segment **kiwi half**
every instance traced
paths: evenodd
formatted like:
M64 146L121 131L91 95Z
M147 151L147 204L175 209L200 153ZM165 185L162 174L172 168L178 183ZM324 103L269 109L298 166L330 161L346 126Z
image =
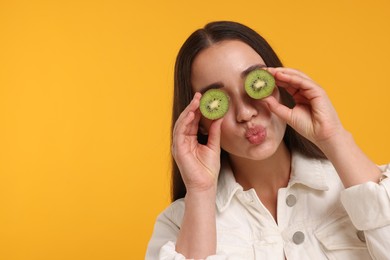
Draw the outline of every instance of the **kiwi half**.
M253 98L256 99L261 99L271 95L275 87L275 80L272 74L267 71L263 69L257 69L252 71L247 75L247 76L245 80L245 89L248 95Z
M224 116L228 110L229 106L229 99L227 95L224 91L217 89L208 89L202 96L200 100L200 110L203 116L209 119L214 120L220 118Z

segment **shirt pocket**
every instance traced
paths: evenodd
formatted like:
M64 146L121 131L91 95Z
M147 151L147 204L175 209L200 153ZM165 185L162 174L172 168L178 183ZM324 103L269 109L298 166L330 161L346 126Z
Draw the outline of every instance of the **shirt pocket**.
M228 256L227 259L232 260L254 259L254 251L252 245L252 241L251 236L248 230L235 226L236 227L224 228L220 227L217 231L217 253L219 254Z
M217 254L220 255L226 255L228 260L232 260L255 259L254 255L253 248L249 248L240 246L228 245L218 245L217 248Z
M319 241L321 245L324 252L328 259L346 259L363 260L372 259L369 253L366 245L363 231L357 230L353 225L348 215L346 215L322 226L317 230L315 232L315 236Z

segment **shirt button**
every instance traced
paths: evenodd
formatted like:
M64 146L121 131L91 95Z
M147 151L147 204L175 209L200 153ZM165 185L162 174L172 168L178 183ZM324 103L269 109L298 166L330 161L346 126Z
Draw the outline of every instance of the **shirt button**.
M305 239L305 236L303 232L299 231L295 232L292 238L293 242L297 245L303 243Z
M291 194L287 196L286 201L287 206L291 207L295 205L297 200L296 201L296 197L292 194Z
M357 231L357 235L360 241L365 242L366 242L364 231Z

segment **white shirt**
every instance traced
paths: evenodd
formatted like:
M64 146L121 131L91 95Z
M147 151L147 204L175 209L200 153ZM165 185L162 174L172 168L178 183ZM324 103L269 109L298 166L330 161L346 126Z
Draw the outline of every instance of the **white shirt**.
M290 260L351 259L390 259L390 178L386 178L378 184L370 182L345 189L330 161L309 159L293 152L290 178L288 186L278 191L277 212L277 222L259 199L254 189L244 191L241 185L236 182L229 165L223 164L218 183L216 204L217 210L216 216L217 230L217 254L205 258L209 260L226 259L286 259ZM165 211L160 214L155 224L154 231L147 249L146 259L185 259L185 257L175 251L176 238L180 228L184 211L184 199L179 199L171 204ZM381 167L385 176L390 176L390 164Z

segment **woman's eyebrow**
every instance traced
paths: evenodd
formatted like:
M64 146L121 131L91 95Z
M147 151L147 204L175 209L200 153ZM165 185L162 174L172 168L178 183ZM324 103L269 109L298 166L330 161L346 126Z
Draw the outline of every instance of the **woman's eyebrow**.
M222 82L216 82L202 88L199 92L203 95L207 90L212 89L219 89L224 87L224 86Z
M207 90L212 89L219 89L224 87L223 83L221 82L216 82L202 88L199 92L202 94L204 94ZM259 69L267 67L265 64L256 64L249 67L241 73L241 77L243 78L252 71L258 69Z
M258 69L264 68L267 66L263 64L256 64L254 65L253 65L248 68L241 73L241 77L243 78L247 76L251 71Z

